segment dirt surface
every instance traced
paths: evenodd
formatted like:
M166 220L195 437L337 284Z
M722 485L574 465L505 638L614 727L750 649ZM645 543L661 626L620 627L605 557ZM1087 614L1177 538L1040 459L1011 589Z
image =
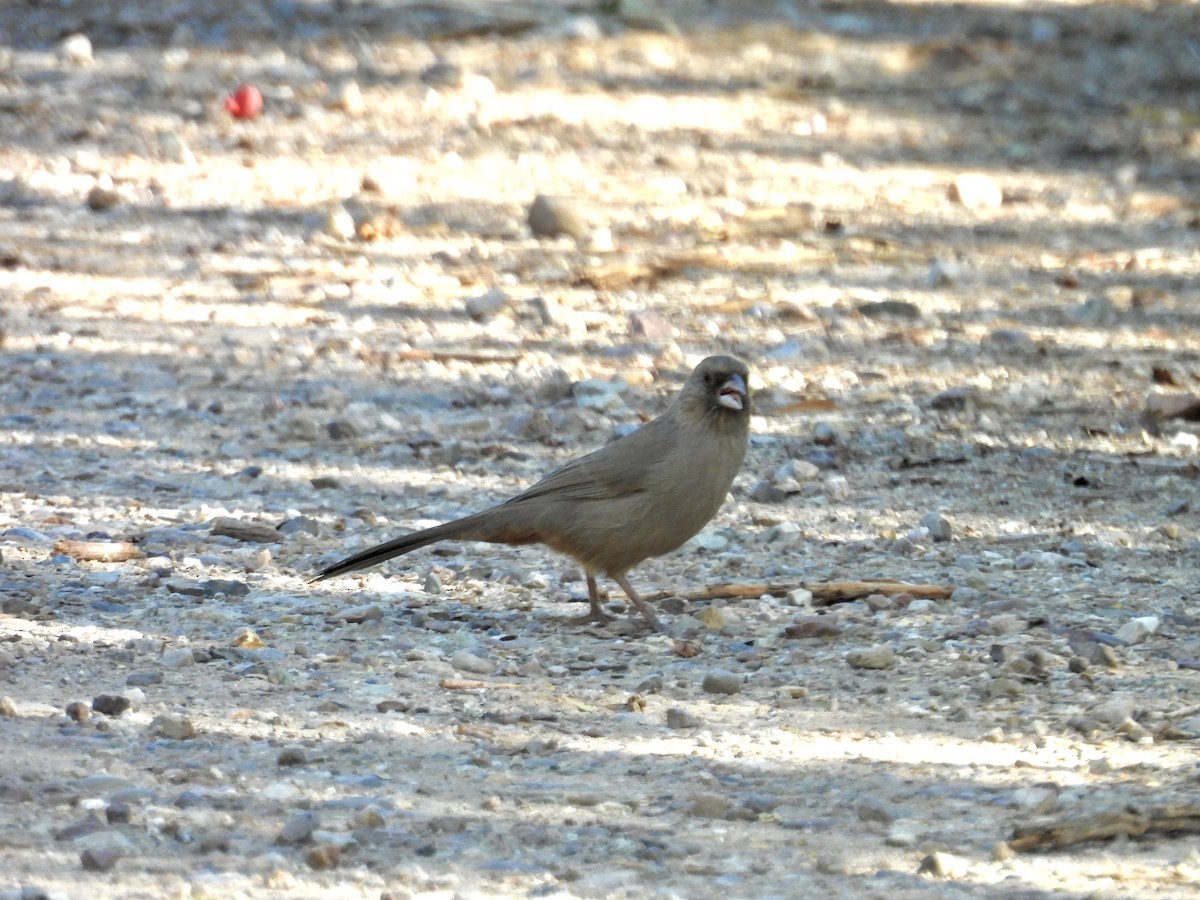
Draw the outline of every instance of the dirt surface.
M600 11L553 3L88 2L3 4L0 47L0 897L1186 897L1200 884L1196 427L1162 411L1199 388L1200 22L1196 4L620 3ZM489 505L662 410L693 363L713 352L737 352L753 366L759 413L747 465L719 516L689 545L632 573L672 632L654 636L627 615L603 629L568 626L587 594L579 571L544 549L446 544L359 576L307 586L316 568L391 535ZM533 237L525 217L537 193L562 198L569 237ZM235 120L222 102L243 81L266 97L260 118ZM865 586L849 601L826 605L828 583L899 579L911 589Z

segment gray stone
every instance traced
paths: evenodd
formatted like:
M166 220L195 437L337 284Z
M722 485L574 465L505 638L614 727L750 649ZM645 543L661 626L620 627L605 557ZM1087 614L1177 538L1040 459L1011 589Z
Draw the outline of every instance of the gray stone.
M476 321L483 321L492 318L507 308L511 301L507 294L499 288L492 288L484 294L467 299L464 304L464 310L469 317Z
M113 846L99 846L85 848L80 855L80 861L83 868L89 871L106 872L111 870L123 855L120 850Z
M936 542L945 542L950 540L952 535L952 524L936 511L931 511L921 518L920 525L928 530L930 537Z
M290 745L282 748L277 755L277 765L280 767L290 767L303 765L307 760L307 754L304 747L297 745Z
M423 69L419 76L421 83L434 88L449 89L461 87L465 79L465 71L461 66L445 61L438 61Z
M1120 725L1132 718L1135 710L1135 700L1129 695L1116 695L1094 706L1089 713L1091 717L1103 723L1115 726Z
M334 614L336 618L352 624L361 624L368 621L381 621L383 617L381 606L374 604L361 606L349 607L341 610Z
M473 674L488 675L495 671L495 663L491 660L480 657L468 650L464 649L455 652L450 658L449 662L453 668L459 671Z
M534 200L528 211L527 222L532 233L537 237L556 237L565 235L578 240L584 238L590 230L585 218L573 203L563 199L540 194Z
M674 729L690 729L702 727L703 722L699 717L687 710L679 707L670 707L666 713L666 723L669 728Z
M713 669L706 674L702 682L702 688L706 693L731 695L740 693L742 689L742 679L737 675L727 670L721 669Z
M294 814L288 818L275 839L275 843L279 845L298 845L306 843L311 840L313 833L319 826L320 822L317 814L311 811L302 811Z
M110 716L117 716L132 708L132 702L128 697L121 695L102 694L95 697L92 702L93 711Z
M182 714L173 712L161 714L153 719L149 727L150 732L171 740L186 740L196 736L196 729L191 719Z
M179 669L189 667L195 665L195 656L191 648L174 648L164 651L160 658L160 662L164 668L171 669Z
M698 796L692 801L690 812L694 817L718 819L724 818L728 814L730 806L729 801L722 795L711 793L706 793Z
M857 815L861 821L865 822L889 825L897 819L897 813L891 805L876 797L867 797L860 801L856 808Z
M874 670L890 669L896 665L896 654L890 645L880 644L869 647L853 650L846 654L845 659L850 666L855 669Z
M923 827L921 822L906 818L898 818L892 822L884 843L889 846L904 848L914 846L920 838Z
M163 683L164 677L161 672L155 671L153 672L135 672L127 676L126 681L126 685L139 687L150 686Z

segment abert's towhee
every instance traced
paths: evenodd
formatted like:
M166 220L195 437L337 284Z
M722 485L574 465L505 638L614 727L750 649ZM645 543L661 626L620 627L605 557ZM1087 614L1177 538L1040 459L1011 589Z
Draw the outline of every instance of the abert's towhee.
M590 610L579 622L608 620L601 606L596 577L604 573L622 588L650 626L661 631L661 625L630 584L625 573L645 559L674 551L699 531L719 510L747 452L751 411L747 365L734 357L714 356L700 361L667 411L635 431L556 470L519 495L479 513L393 539L321 569L312 582L374 566L396 556L442 540L465 540L519 545L539 542L576 559L586 571Z

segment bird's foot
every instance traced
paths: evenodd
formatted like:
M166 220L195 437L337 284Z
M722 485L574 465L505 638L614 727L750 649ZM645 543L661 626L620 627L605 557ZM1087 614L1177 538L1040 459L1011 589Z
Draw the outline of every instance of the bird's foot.
M657 617L644 607L641 611L646 625L653 631L660 634L667 634L668 630Z
M594 624L602 625L614 621L616 617L609 614L599 607L594 607L587 614L567 620L567 624L574 626L584 626Z

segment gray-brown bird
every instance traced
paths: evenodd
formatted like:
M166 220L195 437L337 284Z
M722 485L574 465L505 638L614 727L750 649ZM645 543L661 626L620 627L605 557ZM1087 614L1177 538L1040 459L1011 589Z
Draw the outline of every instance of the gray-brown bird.
M667 411L635 431L555 471L519 495L482 512L393 539L321 569L312 582L371 567L399 555L444 540L479 541L517 545L541 543L576 559L586 571L590 610L578 623L608 621L600 601L596 575L605 574L620 586L651 627L661 632L662 626L625 577L627 572L642 561L677 549L702 528L719 510L747 452L751 409L747 365L734 357L712 356L698 364Z

